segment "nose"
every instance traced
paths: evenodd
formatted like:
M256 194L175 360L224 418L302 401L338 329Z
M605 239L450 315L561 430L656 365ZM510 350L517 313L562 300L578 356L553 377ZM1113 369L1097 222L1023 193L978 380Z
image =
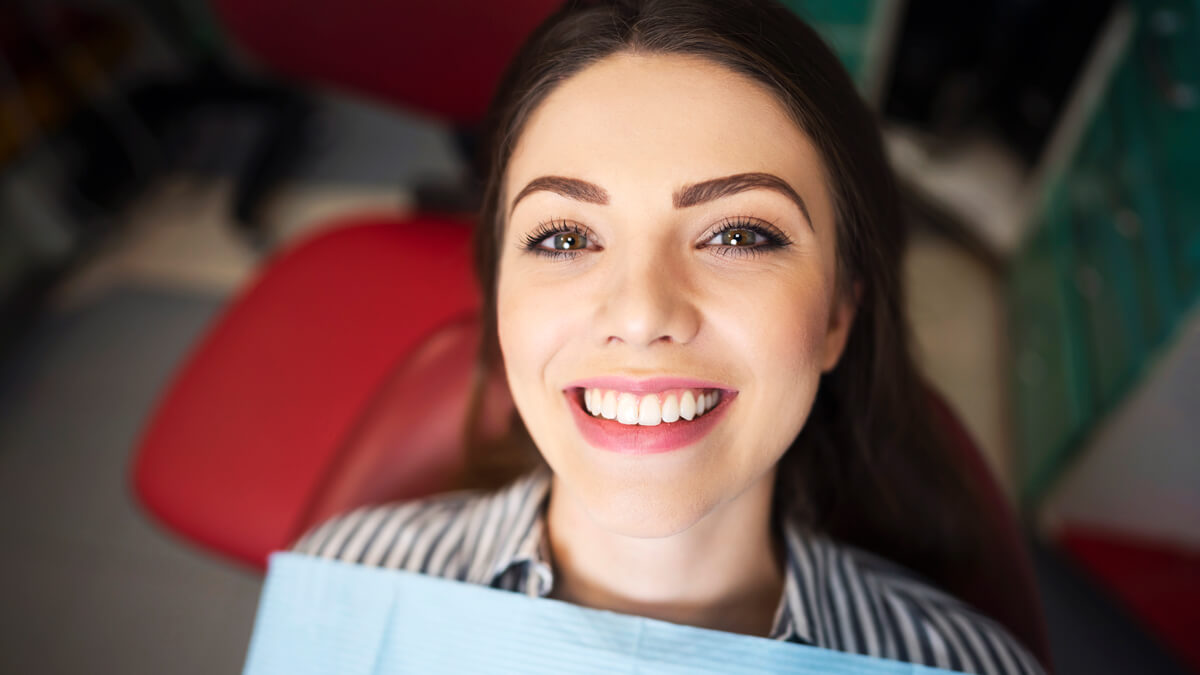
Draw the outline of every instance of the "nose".
M645 251L612 261L610 283L606 284L595 317L596 334L604 344L622 343L630 347L643 348L658 343L686 344L694 339L701 323L694 285L688 273L686 261L666 254L654 254Z

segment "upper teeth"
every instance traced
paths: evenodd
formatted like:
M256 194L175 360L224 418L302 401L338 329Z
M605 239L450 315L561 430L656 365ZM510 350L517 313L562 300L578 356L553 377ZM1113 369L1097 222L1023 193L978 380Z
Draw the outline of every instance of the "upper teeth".
M659 424L676 422L680 419L691 420L714 408L720 400L720 391L699 389L673 390L643 395L617 391L589 388L584 390L585 408L594 416L599 416L628 425L654 426Z

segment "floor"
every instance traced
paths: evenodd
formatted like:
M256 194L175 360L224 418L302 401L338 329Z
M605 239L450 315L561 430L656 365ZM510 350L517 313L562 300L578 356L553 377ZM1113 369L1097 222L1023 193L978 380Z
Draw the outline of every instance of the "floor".
M18 354L0 369L0 532L6 553L0 557L0 673L233 673L239 670L251 628L260 582L257 576L197 551L155 526L134 502L128 488L129 454L159 391L186 350L221 305L220 298L131 286L109 291L77 310L47 317L26 338Z
M0 366L0 535L6 544L0 562L0 673L238 673L249 639L261 580L257 575L197 550L157 526L137 505L128 487L129 456L163 386L188 350L236 289L252 277L261 256L234 233L227 214L231 184L219 175L179 175L156 184L127 213L122 231L56 290L50 308ZM984 268L954 246L930 235L917 236L906 265L919 361L972 430L1003 485L1009 481L1002 359L1003 318L997 285ZM311 230L309 223L349 209L400 210L408 203L402 186L428 174L451 174L454 167L444 131L416 119L392 118L357 104L331 101L324 113L329 124L339 119L356 132L303 168L270 205L269 228L279 241L291 241Z

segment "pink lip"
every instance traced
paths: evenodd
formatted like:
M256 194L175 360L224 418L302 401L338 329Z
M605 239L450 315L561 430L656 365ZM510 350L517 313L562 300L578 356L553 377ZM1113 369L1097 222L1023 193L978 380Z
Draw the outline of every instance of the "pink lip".
M613 420L593 416L582 408L579 389L570 389L564 392L575 422L586 442L602 450L631 455L664 453L683 448L699 441L713 429L726 412L737 392L724 391L717 406L695 420L661 424L654 426L625 425ZM662 387L657 384L641 393L655 392L671 388L720 388L705 384L696 384L696 380L681 380L663 377L662 382L670 382L669 386ZM637 391L614 386L610 388L633 392ZM602 389L607 385L590 385ZM655 380L643 381L644 385Z
M691 378L671 377L657 377L646 379L636 379L618 376L602 376L575 381L568 384L566 388L589 388L608 389L638 394L655 393L671 389L720 389L727 393L732 391L718 383Z

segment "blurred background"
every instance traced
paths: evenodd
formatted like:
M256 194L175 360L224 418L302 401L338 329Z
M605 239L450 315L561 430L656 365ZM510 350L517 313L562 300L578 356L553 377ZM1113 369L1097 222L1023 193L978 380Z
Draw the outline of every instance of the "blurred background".
M447 457L464 410L475 331L466 236L480 190L473 167L480 120L499 73L523 37L557 4L551 0L506 3L274 0L20 0L0 4L0 538L0 673L218 673L240 671L250 636L266 551L285 545L318 517L374 497L420 494L438 488L456 461ZM919 361L967 429L1018 516L1030 544L1056 670L1061 673L1200 673L1200 218L1200 3L1195 0L790 0L837 52L880 117L915 229L906 269Z

